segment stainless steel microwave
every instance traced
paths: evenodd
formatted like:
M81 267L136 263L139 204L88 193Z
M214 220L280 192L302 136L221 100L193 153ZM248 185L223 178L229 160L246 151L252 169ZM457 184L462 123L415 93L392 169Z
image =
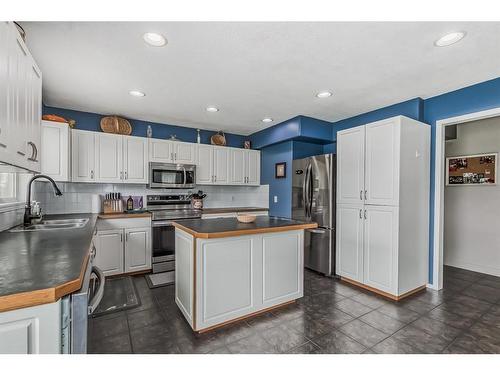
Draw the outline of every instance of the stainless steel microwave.
M164 163L149 162L149 188L194 188L196 183L196 165L188 165Z

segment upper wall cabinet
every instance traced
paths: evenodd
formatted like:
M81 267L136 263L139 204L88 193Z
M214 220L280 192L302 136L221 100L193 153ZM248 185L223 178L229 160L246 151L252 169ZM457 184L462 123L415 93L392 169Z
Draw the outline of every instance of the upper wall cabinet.
M129 183L137 183L146 184L148 180L147 172L148 164L148 138L127 136L78 130L72 130L72 181L77 182Z
M255 150L241 149L236 149L234 148L230 150L230 184L239 185L260 185L260 152Z
M184 164L196 164L196 144L185 142L156 139L151 138L149 139L150 157L150 161L153 162L171 163Z
M0 22L0 81L2 85L0 89L0 161L36 172L40 172L40 133L42 74L13 23L9 22Z
M40 156L41 164L41 172L57 181L66 182L70 181L70 130L68 125L64 123L48 121L42 121L41 134L41 152Z

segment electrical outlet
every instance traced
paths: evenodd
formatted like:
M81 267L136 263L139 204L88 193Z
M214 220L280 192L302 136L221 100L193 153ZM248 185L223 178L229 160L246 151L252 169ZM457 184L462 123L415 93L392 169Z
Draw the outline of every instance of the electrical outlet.
M274 196L274 200L273 198L274 202L274 203L278 203L278 196Z

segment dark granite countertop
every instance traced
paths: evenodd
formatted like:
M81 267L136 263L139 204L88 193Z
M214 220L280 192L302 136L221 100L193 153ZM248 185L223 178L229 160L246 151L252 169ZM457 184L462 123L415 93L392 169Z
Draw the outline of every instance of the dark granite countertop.
M198 238L217 238L271 232L275 232L302 229L317 228L317 223L306 222L276 217L262 216L258 216L253 223L241 223L235 218L205 219L191 219L174 222L174 226L179 229L185 231Z
M48 215L43 218L48 219L89 218L89 222L83 228L21 232L14 233L7 231L0 232L0 311L3 311L50 302L50 298L56 300L61 297L60 293L68 294L80 288L81 280L88 255L98 216L97 214L69 214L65 215Z

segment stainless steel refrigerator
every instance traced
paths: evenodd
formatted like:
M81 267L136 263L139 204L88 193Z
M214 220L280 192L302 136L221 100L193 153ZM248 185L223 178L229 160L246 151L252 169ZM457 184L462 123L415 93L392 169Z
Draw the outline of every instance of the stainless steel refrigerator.
M336 175L336 157L334 153L293 160L292 179L292 219L314 222L318 223L318 228L306 230L304 238L304 265L308 268L329 276L335 276L335 197Z

